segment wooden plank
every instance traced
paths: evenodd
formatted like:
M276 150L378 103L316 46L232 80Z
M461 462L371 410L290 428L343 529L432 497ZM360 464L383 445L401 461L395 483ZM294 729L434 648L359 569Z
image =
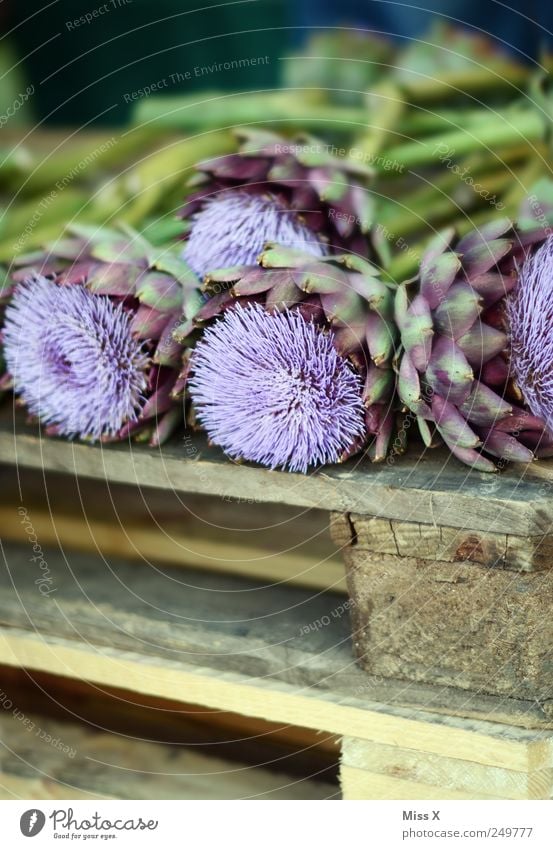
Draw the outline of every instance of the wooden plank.
M254 766L267 766L287 775L306 778L316 775L319 780L332 783L338 780L341 737L286 724L266 722L260 719L186 703L131 692L122 688L108 688L76 679L51 675L33 670L0 666L1 690L17 710L26 714L35 713L59 722L73 722L126 737L180 747L193 747L196 752Z
M495 799L499 798L486 794L476 796L472 793L452 790L394 777L371 773L354 767L342 766L340 774L340 782L342 790L342 796L344 800L448 800ZM406 830L410 827L416 830L422 828L420 823L405 823Z
M460 687L469 690L548 701L553 688L553 666L551 660L551 646L553 642L553 574L552 570L530 573L493 569L471 563L452 563L369 553L352 547L346 555L354 625L354 644L357 655L368 673Z
M108 798L101 794L71 788L71 793L64 785L46 778L28 778L0 772L0 799L5 800L50 800L65 799L91 801L104 800Z
M19 417L14 425L9 407L5 404L0 427L0 461L137 485L191 492L297 505L454 527L467 527L488 532L536 536L550 531L553 500L551 488L528 480L519 471L509 470L500 475L489 475L471 471L446 454L435 451L407 456L396 462L377 466L355 459L341 466L328 467L323 472L306 475L273 472L248 464L239 465L224 458L220 451L208 447L203 436L196 433L188 434L186 441L176 440L160 450L138 445L95 446L45 438L33 427L24 425Z
M329 514L325 511L255 502L244 497L239 499L176 493L172 491L137 487L4 465L0 469L0 526L5 540L26 540L29 522L23 520L17 509L22 505L43 546L51 544L107 556L121 556L159 563L169 563L241 575L267 582L287 582L310 588L346 591L343 560L329 534Z
M0 717L0 739L4 742L0 749L0 798L85 799L248 799L265 800L291 799L304 800L336 798L340 791L331 784L311 779L292 777L260 767L253 767L196 752L193 748L156 744L118 735L101 732L72 723L62 723L34 714L18 718L6 713Z
M112 687L124 683L129 690L190 702L279 722L395 745L398 740L415 750L517 770L553 768L553 740L550 732L525 730L490 722L455 718L349 698L322 688L292 686L267 678L256 679L235 673L228 673L140 655L136 652L121 652L105 647L31 634L3 627L0 631L1 656L5 664L88 680Z
M29 558L38 556L28 547L3 545L5 567L0 573L0 624L9 629L38 630L46 639L57 638L89 642L100 651L110 647L123 653L139 648L142 654L201 667L206 665L223 673L230 671L320 691L332 691L337 698L421 708L430 712L492 720L527 727L553 728L553 717L539 702L514 698L501 698L364 674L352 657L349 601L337 593L317 593L290 586L275 586L235 577L215 575L195 570L172 569L114 559L104 559L43 548L42 553L48 574ZM48 577L51 583L34 583Z
M391 520L351 513L347 514L333 514L332 533L336 544L342 546L354 545L356 550L402 557L418 558L436 561L474 563L490 567L520 571L535 571L552 568L553 564L553 534L548 534L531 537L520 537L509 534L500 534L478 531L467 525L463 528L431 525L414 522Z
M347 592L342 559L332 553L321 558L316 546L305 545L300 548L282 546L283 528L275 531L283 550L276 549L276 538L272 550L253 544L257 537L250 533L250 540L239 546L224 540L225 532L209 526L201 528L203 523L184 518L180 525L158 527L134 521L121 524L92 517L48 512L28 505L33 527L45 546L59 543L65 548L110 557L123 557L165 564L200 567L211 571L248 577L271 583L289 583L313 589ZM24 542L28 535L14 507L0 507L0 526L5 541Z
M469 794L469 798L534 799L549 799L553 791L553 769L543 769L528 771L513 770L419 752L398 745L389 746L346 737L342 741L341 769L349 767L385 778L398 779L427 787L441 788L445 792ZM357 776L360 787L362 777Z
M361 675L350 654L349 604L345 597L332 593L313 593L307 590L187 569L172 569L153 564L139 564L114 558L107 560L73 552L69 555L40 545L41 555L37 555L30 546L4 546L6 568L0 572L0 623L14 627L28 627L30 621L41 633L85 640L126 651L134 649L138 641L147 653L223 670L233 670L257 676L273 675L308 685L317 683L326 674L347 685L351 674L358 683ZM335 644L342 647L341 657L328 663L325 655Z

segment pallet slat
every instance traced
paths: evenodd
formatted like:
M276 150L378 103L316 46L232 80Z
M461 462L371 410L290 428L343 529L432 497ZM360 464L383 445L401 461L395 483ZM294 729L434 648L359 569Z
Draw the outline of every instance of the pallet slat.
M300 779L273 772L269 769L249 766L196 752L191 748L157 744L92 730L73 723L56 722L30 713L25 717L34 729L8 714L0 717L0 737L6 744L0 750L0 799L174 799L231 800L246 799L268 800L289 799L312 800L339 797L339 791L330 784L312 779ZM70 749L69 755L36 735L37 728Z
M186 570L152 574L150 569L114 560L108 567L96 558L74 556L69 565L53 551L45 551L58 591L49 598L41 597L34 584L26 550L12 546L3 548L7 567L0 599L0 656L7 665L82 679L107 687L125 686L128 690L251 716L366 741L380 758L383 780L356 775L357 789L347 789L348 771L360 769L359 763L345 764L342 779L346 795L426 793L432 798L430 759L457 762L457 775L475 769L464 784L474 788L486 770L528 773L528 791L536 793L553 768L553 734L544 730L527 730L500 723L498 711L490 710L488 721L454 717L374 700L375 692L394 694L389 682L375 682L367 692L367 678L352 664L346 639L338 639L348 630L341 618L331 618L327 627L298 636L298 624L336 602L342 597L323 593L314 599L308 591L281 588L255 600L256 587L241 579L228 579L225 588L213 576L199 575L217 582L219 593L192 588L198 573L190 573L185 592L178 592ZM411 774L401 777L384 768L388 749L391 766L411 763ZM450 787L450 794L469 793L465 786ZM243 630L245 614L254 631ZM501 701L495 700L492 705L501 711ZM184 626L179 620L195 619ZM221 594L228 599L222 608Z
M387 519L357 514L335 514L332 521L332 531L335 542L343 548L354 545L358 552L367 551L373 555L381 554L407 558L416 558L449 563L460 562L516 571L538 571L553 568L553 534L549 533L531 537L522 537L511 534L498 534L475 530L469 525L462 527L450 527Z
M93 446L42 437L35 427L26 426L18 415L15 425L7 404L0 417L0 461L123 483L204 494L251 498L258 501L291 504L341 512L353 512L400 520L456 527L469 527L487 532L535 536L548 532L553 505L552 486L541 481L528 479L516 468L495 476L471 471L446 454L435 450L402 458L395 463L376 466L357 459L307 476L270 471L251 465L238 465L224 458L218 450L208 447L202 434L191 434L185 451L182 441L174 441L160 450L138 445Z
M382 796L378 798L406 798L415 799L444 798L549 799L553 791L553 769L543 768L535 770L516 770L503 767L483 765L470 761L414 751L404 746L390 746L347 737L342 740L341 780L345 798L368 798L367 793L374 792L386 793L409 792L408 796Z
M220 576L195 570L162 568L111 558L106 560L81 554L66 555L53 549L44 549L44 557L50 571L53 593L48 597L43 596L35 583L43 573L30 559L32 552L28 546L5 545L3 551L6 568L0 572L0 623L9 637L16 629L23 632L37 630L47 640L68 640L70 646L89 642L98 654L110 649L121 655L139 650L144 660L151 656L158 663L184 662L190 669L202 667L288 684L304 690L312 688L315 695L331 693L335 698L358 705L375 703L422 708L431 712L506 722L525 727L553 727L553 720L536 701L500 698L367 675L356 665L351 648L350 611L348 600L336 593L315 593L287 585L273 586L237 577Z

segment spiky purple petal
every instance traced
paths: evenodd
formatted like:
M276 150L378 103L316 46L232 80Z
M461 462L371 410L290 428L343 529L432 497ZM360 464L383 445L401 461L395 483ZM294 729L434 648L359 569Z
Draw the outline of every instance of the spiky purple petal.
M507 314L510 326L511 340L511 370L527 405L533 414L544 419L550 432L553 432L553 236L549 236L542 246L527 258L522 268L516 288L507 298Z
M337 462L357 438L364 435L362 382L347 360L340 356L334 347L332 334L305 320L297 310L269 314L257 303L243 307L237 306L207 330L195 349L192 359L192 375L189 386L198 417L212 441L232 457L252 460L272 468L281 467L303 472L313 465Z
M37 277L19 284L6 311L4 331L4 353L8 371L13 377L15 392L20 395L30 412L62 435L93 439L115 436L126 422L135 420L144 403L147 384L145 370L148 364L148 357L141 343L131 336L132 314L106 296L94 295L81 285L61 286L43 277Z
M211 270L241 265L254 265L265 244L272 242L310 252L317 256L326 255L325 247L318 237L299 220L297 213L287 208L273 196L250 194L244 191L235 190L224 192L206 201L194 216L184 252L183 257L197 275L202 278Z

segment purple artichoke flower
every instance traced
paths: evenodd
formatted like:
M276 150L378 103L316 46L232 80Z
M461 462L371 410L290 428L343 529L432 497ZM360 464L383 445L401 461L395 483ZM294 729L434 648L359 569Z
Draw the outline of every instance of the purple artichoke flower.
M42 276L19 283L6 310L3 334L4 352L7 368L13 379L15 392L20 395L30 412L60 435L96 440L116 435L125 423L136 419L145 401L147 356L142 343L131 336L132 314L105 296L94 295L80 284L61 286Z
M507 299L507 315L510 327L510 349L511 370L517 385L527 405L533 414L542 418L546 423L549 431L553 433L553 235L549 237L534 253L529 255L523 265L516 288Z
M364 411L362 401L362 382L347 360L335 351L333 331L325 331L303 318L298 311L267 313L258 303L244 306L237 306L205 331L192 356L189 387L198 417L212 441L232 457L255 461L272 468L281 467L306 473L309 466L337 462L356 440L364 435Z
M224 192L208 200L194 216L184 252L183 257L197 275L202 278L211 270L242 265L254 265L267 242L274 242L289 247L308 251L317 256L326 255L326 248L314 233L302 223L296 212L289 209L271 195L258 195L236 190Z

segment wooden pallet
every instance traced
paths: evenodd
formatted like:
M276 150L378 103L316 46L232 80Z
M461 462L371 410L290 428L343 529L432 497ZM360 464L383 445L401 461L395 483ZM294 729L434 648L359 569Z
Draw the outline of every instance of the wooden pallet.
M67 676L82 677L112 688L124 682L127 689L343 736L342 783L345 798L550 798L553 772L553 715L548 698L520 689L493 695L462 681L440 681L434 673L420 682L389 677L389 668L367 675L352 661L348 601L341 593L314 592L288 582L273 586L240 577L120 561L72 555L68 562L53 549L47 561L58 570L58 591L47 600L39 597L30 577L25 549L10 549L0 610L2 656L8 664ZM239 498L336 511L335 532L348 557L364 541L363 521L375 522L371 536L381 561L398 557L415 533L425 551L441 552L440 568L457 567L459 533L466 565L512 576L508 568L538 569L548 575L547 548L533 543L549 531L553 504L547 464L490 477L471 472L438 452L423 458L407 457L391 466L373 467L353 462L307 478L231 464L194 436L194 455L186 458L178 441L159 452L139 445L98 447L41 439L35 430L6 420L0 429L0 461L116 483L206 495ZM516 567L514 537L531 537L533 548L524 548L524 565ZM501 554L502 570L490 569L490 561ZM391 555L377 550L394 544ZM8 590L14 581L18 599ZM487 544L476 545L474 535Z
M331 593L316 594L293 587L270 588L246 580L181 569L159 570L115 559L107 563L87 555L74 555L69 562L55 550L44 550L58 591L46 600L37 592L26 546L4 546L6 564L0 595L0 642L2 659L9 665L82 679L110 688L123 684L130 690L246 714L273 722L296 725L343 737L342 788L345 797L424 798L549 798L553 788L553 741L549 722L534 705L425 688L413 684L368 678L352 661L344 596ZM463 718L453 716L450 707L455 698ZM308 626L327 619L329 624L314 630ZM426 709L408 706L426 701ZM542 727L515 727L515 722Z

